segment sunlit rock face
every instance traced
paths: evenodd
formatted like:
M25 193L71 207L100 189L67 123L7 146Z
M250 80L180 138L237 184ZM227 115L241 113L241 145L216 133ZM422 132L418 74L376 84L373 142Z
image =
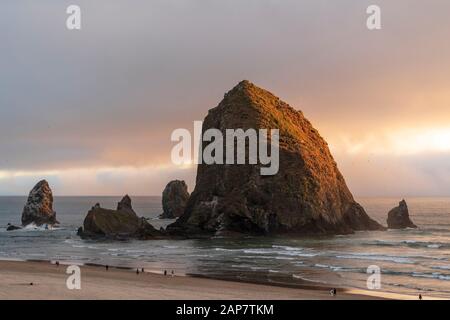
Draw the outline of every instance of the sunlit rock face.
M184 213L176 222L167 228L168 233L190 237L232 234L287 235L348 234L358 230L384 230L382 226L370 218L359 204L354 199L337 167L326 142L301 112L294 109L269 92L254 85L247 81L242 81L228 93L216 108L210 109L203 123L203 132L212 128L220 130L225 137L226 129L279 129L279 172L274 175L261 175L261 164L228 165L215 164L209 165L203 163L198 165L195 189L191 195ZM209 144L203 142L202 149Z
M183 214L189 197L188 189L185 181L177 180L173 180L168 183L165 188L162 194L162 202L163 212L160 216L160 218L167 219L172 219L177 218Z
M28 225L32 223L38 226L45 224L52 225L59 223L56 219L56 213L53 209L53 197L51 188L46 180L43 180L38 183L35 186L30 192L28 197L27 202L23 210L21 221L23 226Z

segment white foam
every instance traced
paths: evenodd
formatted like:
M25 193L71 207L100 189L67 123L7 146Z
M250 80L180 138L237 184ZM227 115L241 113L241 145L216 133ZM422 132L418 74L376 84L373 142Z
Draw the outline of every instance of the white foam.
M303 248L287 246L273 245L272 248L285 249L283 250L292 251L302 251L303 249Z
M384 256L380 255L360 254L362 255L355 254L351 254L349 255L340 255L336 256L336 258L341 259L355 259L366 260L385 261L389 261L402 264L411 264L416 263L410 259L402 257Z

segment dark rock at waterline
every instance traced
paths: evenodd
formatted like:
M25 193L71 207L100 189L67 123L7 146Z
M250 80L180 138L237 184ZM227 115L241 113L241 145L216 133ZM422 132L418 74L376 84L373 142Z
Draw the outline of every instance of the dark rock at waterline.
M177 218L183 214L189 197L188 189L185 181L175 180L169 182L165 188L162 195L162 200L163 214L160 215L160 218L165 219L172 219Z
M83 226L78 229L77 234L83 238L103 238L126 239L130 238L143 239L153 239L162 237L163 233L157 230L145 220L145 218L138 217L132 207L131 199L127 194L119 203L116 210L104 209L97 203L88 213L84 221Z
M31 190L25 206L23 210L21 221L23 226L33 223L38 226L45 224L52 225L59 223L56 219L56 213L53 209L53 197L51 188L46 180L42 180Z
M337 167L326 142L301 112L294 109L266 90L259 88L247 81L242 81L228 93L216 108L210 110L203 124L203 131L214 128L220 130L225 137L225 129L279 129L280 136L279 147L279 172L271 176L261 176L260 171L262 165L246 164L242 165L198 164L195 189L189 198L184 214L165 229L169 234L193 237L229 234L257 234L261 235L276 234L308 235L325 234L348 234L358 230L385 230L385 228L370 218L365 211L354 199ZM203 142L202 149L207 146L209 142Z
M11 231L23 229L21 227L13 225L9 223L8 224L6 230L7 231Z
M407 204L405 200L402 200L399 204L399 206L394 208L393 209L389 211L387 220L388 228L393 229L417 228L417 227L411 220L409 216L409 212Z

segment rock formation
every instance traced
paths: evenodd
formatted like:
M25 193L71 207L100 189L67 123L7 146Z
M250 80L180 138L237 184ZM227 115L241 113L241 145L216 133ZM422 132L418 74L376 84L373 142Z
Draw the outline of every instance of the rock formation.
M118 203L117 210L103 209L98 203L88 212L83 224L83 228L78 229L77 234L83 238L104 238L125 239L129 238L146 239L154 239L162 236L162 232L157 230L143 218L138 217L132 207L132 203L130 197L127 195Z
M6 231L11 231L23 229L21 227L13 225L9 223L7 225Z
M189 196L188 189L185 181L175 180L168 183L163 192L162 196L162 200L163 214L160 215L160 218L167 219L173 219L178 217L182 215L185 209Z
M33 223L38 226L45 224L53 225L59 223L56 219L56 214L53 210L53 198L52 191L47 181L42 180L32 189L30 193L26 204L23 210L22 217L21 221L23 226Z
M388 228L393 229L417 228L417 227L411 220L409 216L409 212L407 204L405 200L402 200L399 204L399 206L394 208L393 209L389 211L387 220Z
M266 90L259 88L247 81L242 81L226 95L217 107L210 110L203 124L203 131L212 128L219 129L225 137L225 129L279 129L279 170L276 175L268 176L260 175L261 164L225 165L216 164L210 165L198 164L196 186L190 197L184 214L175 222L167 227L169 234L193 237L226 234L281 234L304 235L327 234L348 234L358 230L382 230L386 229L370 218L363 209L354 199L330 152L327 144L318 132L304 116L302 112L297 111ZM209 143L203 142L202 149Z

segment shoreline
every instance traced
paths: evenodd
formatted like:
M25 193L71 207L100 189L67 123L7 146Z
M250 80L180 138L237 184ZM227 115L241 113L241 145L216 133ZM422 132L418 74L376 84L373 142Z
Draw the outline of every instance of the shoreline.
M206 299L227 300L375 300L386 299L417 300L417 297L384 292L344 288L339 288L337 296L331 296L329 292L330 288L311 286L285 286L218 279L195 275L179 275L171 276L149 271L136 273L134 268L119 267L109 266L108 272L103 265L87 264L79 264L81 271L81 290L69 290L65 284L70 274L66 274L66 267L72 264L61 262L58 267L53 261L16 261L0 260L0 299L36 300L111 299L176 300L202 300ZM423 297L428 300L432 298Z

